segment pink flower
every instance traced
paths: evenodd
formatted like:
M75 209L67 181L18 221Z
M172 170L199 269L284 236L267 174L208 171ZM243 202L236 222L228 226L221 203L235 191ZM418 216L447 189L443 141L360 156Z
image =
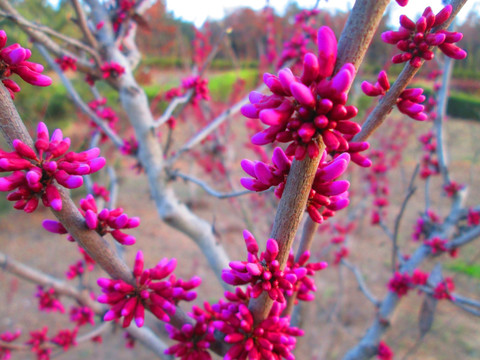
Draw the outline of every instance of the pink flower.
M133 273L136 282L134 286L123 281L104 278L98 279L97 283L101 288L103 294L99 296L97 300L101 303L108 304L111 308L104 316L104 321L110 321L124 317L122 327L128 327L133 319L138 327L142 327L144 323L144 315L145 309L149 310L159 319L166 322L170 321L170 317L166 314L174 315L176 309L175 305L178 301L183 300L190 301L196 298L196 293L191 290L199 285L201 281L197 276L188 281L184 281L175 277L172 273L176 266L176 259L169 260L165 258L161 261L153 268L144 270L144 261L143 254L140 250L136 256ZM169 278L163 281L158 281L167 278L169 275Z
M402 92L397 100L397 107L399 111L418 121L422 121L427 120L428 116L424 112L424 106L419 104L426 100L425 99L422 88L414 88L410 89L407 89ZM378 76L378 80L374 85L366 81L362 82L361 87L363 92L368 96L379 96L383 97L390 88L390 84L387 75L385 71L381 71Z
M71 310L70 308L70 321L74 322L78 328L79 327L86 325L88 323L92 324L90 325L95 325L95 323L94 319L95 315L92 309L86 306L79 307L75 306L72 306Z
M394 353L386 343L382 341L381 340L378 346L377 355L378 359L383 360L393 360Z
M306 210L314 221L320 223L326 218L333 216L337 210L345 208L349 203L348 194L349 182L345 180L333 181L344 173L350 160L350 155L346 153L341 154L330 161L326 161L326 152L324 152L315 176L308 200ZM291 166L291 161L280 147L274 149L272 160L272 165L268 165L263 162L258 161L242 160L241 165L244 171L254 178L241 178L241 184L246 188L253 191L262 191L266 190L272 186L276 186L275 195L279 198L281 198Z
M473 208L469 208L468 212L467 221L468 225L471 226L476 226L480 224L480 212L476 212Z
M105 79L112 77L110 78L116 78L120 76L125 73L125 68L119 64L114 62L105 62L100 68L100 69L102 73L102 77Z
M0 191L13 191L6 198L10 201L15 201L14 208L23 210L28 213L36 209L41 198L44 205L58 211L62 210L62 201L55 183L67 188L72 189L82 186L83 182L82 175L91 174L99 170L104 166L106 161L103 157L98 157L100 150L95 148L79 153L67 152L70 146L70 138L64 138L60 129L56 129L49 140L49 133L45 123L39 122L37 130L37 139L35 143L36 151L26 144L16 138L13 142L14 152L7 152L0 149L0 172L14 171L11 175L0 178Z
M44 69L42 65L28 61L27 61L31 56L31 50L22 47L17 43L5 47L7 40L7 36L4 30L0 30L0 78L14 100L15 93L20 91L20 87L12 80L7 78L14 73L20 76L23 80L32 85L45 87L50 85L52 81L48 76L41 74Z
M407 273L402 274L398 272L395 272L394 276L390 280L388 284L388 287L391 292L395 292L399 297L401 297L407 294L411 287L411 278L409 274Z
M0 335L0 340L5 343L10 343L17 339L21 334L21 330L18 330L13 333L9 332L8 331L1 334ZM0 359L5 360L9 360L11 357L11 350L7 347L2 347L0 344Z
M387 31L382 34L382 40L390 44L395 44L402 53L396 55L391 59L395 63L400 63L409 61L411 66L419 68L424 60L433 60L434 54L431 47L438 46L445 55L458 60L464 59L468 54L454 44L462 39L463 35L457 32L452 32L444 30L434 30L440 25L447 21L451 14L452 10L452 6L447 4L439 13L435 15L430 7L426 8L421 16L416 23L403 14L400 18L400 29L397 31Z
M215 329L225 334L224 341L232 345L224 357L225 360L247 359L253 359L257 360L266 359L279 359L280 357L288 359L294 359L293 351L295 347L296 341L295 337L302 336L303 330L290 326L290 317L279 317L283 308L279 303L275 302L268 317L258 324L254 324L252 315L246 305L242 304L233 304L219 315L221 319L213 322Z
M448 197L452 197L454 196L461 190L465 187L463 184L458 184L458 183L454 181L450 181L450 183L444 186L444 190L446 194Z
M60 330L54 337L50 339L51 342L56 344L62 347L64 351L67 351L70 347L71 346L76 346L77 344L75 339L76 339L78 328L76 328L72 331L68 329Z
M134 228L139 226L141 220L137 217L130 218L124 213L122 208L110 209L105 209L98 211L96 202L93 196L90 193L86 198L80 200L80 213L84 216L86 227L97 232L102 236L110 233L116 241L123 245L133 245L136 241L135 237L122 232L121 230ZM44 220L42 225L46 230L54 233L65 234L67 231L62 224L54 220ZM69 240L73 240L70 236Z
M57 58L55 61L60 67L62 71L67 71L65 70L71 69L72 71L76 71L77 67L76 64L77 60L73 58L64 55L60 58Z
M210 326L205 316L200 316L194 325L188 324L183 325L181 329L177 329L173 326L169 324L164 324L170 338L178 342L174 345L168 348L164 353L174 355L183 360L195 359L202 360L210 360L211 356L207 350L210 346L211 343L215 341L214 332L214 328Z
M58 311L61 313L65 312L64 308L60 301L59 301L54 288L50 288L45 292L43 286L38 286L37 288L38 290L35 296L39 299L39 311L52 312Z
M452 278L448 277L443 280L445 281L440 283L435 287L433 296L437 299L441 300L442 299L447 299L453 301L455 301L454 297L450 294L455 290L455 285Z
M210 100L210 96L208 86L208 79L205 79L198 76L189 76L189 77L182 79L182 88L186 91L193 88L194 93L192 97L192 105L196 105L199 100Z
M301 161L307 154L311 159L319 155L319 147L316 139L320 134L328 151L344 152L348 150L349 145L344 135L354 135L361 130L360 125L349 120L357 115L358 110L353 106L346 106L348 91L354 79L356 70L352 64L346 64L332 77L337 54L337 42L333 31L327 27L321 27L318 32L318 56L310 52L305 55L303 63L303 74L299 77L295 76L290 69L286 68L279 71L278 76L266 73L263 78L265 83L273 94L268 96L252 91L249 96L251 104L243 106L241 110L243 115L249 118L255 119L259 118L261 122L269 127L253 136L252 143L256 145L264 145L276 141L289 143L285 153Z

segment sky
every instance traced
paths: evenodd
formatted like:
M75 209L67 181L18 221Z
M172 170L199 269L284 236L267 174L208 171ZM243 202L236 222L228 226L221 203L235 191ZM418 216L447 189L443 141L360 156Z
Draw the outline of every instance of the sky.
M263 8L266 2L265 0L167 0L167 9L173 12L177 18L179 17L186 21L194 22L198 28L208 19L221 19L226 13L233 8L241 6L246 6L256 10ZM431 6L434 12L438 12L442 7L442 0L411 0L407 6L403 8L397 5L393 0L390 5L392 12L392 25L398 24L398 19L401 14L405 14L415 20L417 15L421 13L425 7ZM354 0L320 0L318 9L324 9L348 11L354 5ZM464 20L471 8L480 13L480 0L469 0L460 13L458 18L460 22ZM270 0L270 5L275 8L277 13L282 14L290 0ZM312 8L317 0L296 0L300 7L305 8Z

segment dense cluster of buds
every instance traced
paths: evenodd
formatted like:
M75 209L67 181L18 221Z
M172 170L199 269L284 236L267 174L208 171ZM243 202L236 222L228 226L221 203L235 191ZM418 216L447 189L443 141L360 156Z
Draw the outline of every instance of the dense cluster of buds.
M36 295L34 295L38 298L39 304L39 311L52 312L58 311L61 313L65 312L64 308L62 304L59 300L54 288L49 288L46 292L42 286L38 286Z
M456 301L453 295L451 294L454 290L455 289L455 285L453 279L449 277L447 277L435 287L433 295L436 299L440 300L445 299L452 301Z
M60 67L62 71L66 71L69 69L73 70L71 71L76 71L77 69L76 62L78 61L74 58L72 58L66 55L64 55L61 57L56 59L55 61Z
M76 324L77 327L81 327L87 324L88 323L92 325L95 325L95 321L94 319L95 315L92 309L87 306L83 306L79 307L73 306L70 310L70 321Z
M301 297L310 300L312 299L308 291L316 291L315 285L312 280L306 277L309 275L314 275L314 272L326 268L326 263L314 263L305 265L311 255L307 252L302 255L298 263L294 263L293 258L290 259L290 266L287 264L286 268L282 271L277 257L279 253L279 249L277 241L273 239L268 239L266 245L266 250L258 256L259 247L256 240L249 231L244 230L243 234L248 252L248 256L247 261L236 261L230 262L230 269L224 269L222 273L222 279L227 283L233 285L238 285L251 284L249 296L256 298L265 290L271 299L282 303L285 302L285 295L291 296L295 290L301 290Z
M279 60L278 67L280 67L287 62L294 59L296 61L303 58L308 51L307 48L310 42L316 42L317 38L317 34L315 26L315 17L321 12L317 9L311 10L303 10L295 16L295 19L293 33L290 39L282 45L282 50L283 49Z
M135 237L131 235L128 235L121 231L123 229L129 229L138 227L140 223L140 219L137 217L133 217L129 218L124 212L123 208L110 209L103 209L99 213L95 199L90 193L86 198L80 200L80 206L79 210L85 219L85 224L88 229L93 230L103 236L110 233L114 239L123 245L133 245L136 241ZM64 234L68 233L61 223L53 220L44 220L42 224L45 229L53 233ZM74 242L74 240L69 234L69 240Z
M215 341L214 332L214 328L208 324L203 314L201 314L194 325L190 324L184 324L181 329L177 329L173 326L169 324L164 324L170 338L178 342L166 350L164 353L174 355L183 360L210 360L211 356L208 351L211 343Z
M102 76L104 79L111 78L116 78L120 76L124 73L125 73L125 68L119 64L114 62L106 62L100 67L101 73L102 71Z
M110 107L106 106L107 98L100 99L91 101L88 105L95 113L98 117L106 121L109 127L114 130L117 123L119 119L115 111ZM105 142L107 139L107 135L101 131L98 125L92 120L90 122L90 126L96 130L100 131L102 135L101 142Z
M14 341L21 335L21 332L22 331L18 330L14 332L3 332L0 336L0 340L5 343L10 343ZM8 347L4 347L0 344L0 359L5 360L9 360L11 357L11 351Z
M394 353L390 348L384 341L380 341L377 351L377 358L381 360L393 360Z
M95 197L100 198L107 202L110 201L110 191L105 187L97 183L93 183L92 188L92 192Z
M425 179L431 176L439 174L440 172L439 164L437 156L437 146L436 137L433 131L429 131L419 137L420 142L423 144L422 149L424 153L421 160L421 165L420 174L421 178Z
M358 110L353 106L346 106L348 91L355 77L356 69L352 64L347 63L330 79L333 74L337 53L337 41L335 35L329 27L321 27L318 32L317 42L318 48L318 57L312 53L305 54L303 65L303 74L299 77L295 76L290 69L286 68L279 71L278 76L266 73L263 80L273 94L268 96L257 92L251 92L249 98L251 103L242 107L241 111L244 116L254 119L258 118L269 127L252 137L252 142L257 145L265 145L275 141L290 143L286 150L287 155L295 156L296 160L302 160L307 154L311 158L321 155L319 149L319 141L323 141L328 152L344 152L348 150L349 144L345 135L350 136L358 133L361 129L360 125L349 120L357 115Z
M7 36L4 30L0 30L0 79L14 100L15 94L21 90L20 86L14 81L8 78L14 73L21 77L26 82L32 85L45 87L50 85L52 81L48 76L41 74L44 68L41 64L34 63L27 60L31 57L31 50L21 47L21 45L17 43L5 47L7 40Z
M45 123L39 122L37 130L37 139L35 143L36 152L28 145L17 139L13 141L14 152L7 152L0 149L0 172L14 171L11 175L0 178L0 191L14 191L7 196L8 201L15 201L14 208L23 210L28 213L36 209L41 198L44 205L58 211L62 210L62 201L54 180L61 186L72 189L82 186L83 182L82 175L91 174L101 169L106 163L105 159L99 156L100 150L95 148L79 153L67 152L70 146L70 138L64 138L61 130L55 129L49 141L49 133Z
M279 317L284 307L276 301L273 306L267 318L263 320L258 324L254 324L253 316L247 306L243 304L232 304L228 310L221 313L219 320L212 323L215 329L225 334L224 341L232 345L224 357L225 360L248 359L256 360L267 359L295 359L293 352L296 342L296 337L303 335L303 330L290 326L290 317Z
M480 213L479 211L475 211L473 208L469 208L468 211L467 218L467 222L468 226L475 226L480 225Z
M67 351L71 346L75 346L77 345L76 338L78 332L78 328L74 328L74 330L64 329L59 331L55 336L50 339L51 342L63 348L63 351Z
M407 273L403 273L403 274L397 271L391 279L389 280L388 285L388 289L392 292L396 293L399 297L406 295L411 288L412 283L411 280L411 276Z
M418 218L416 223L414 227L414 230L412 234L412 238L415 242L426 238L431 233L435 226L435 224L441 224L441 219L435 212L431 210L427 210L422 216Z
M169 260L165 258L162 260L153 268L144 270L144 259L143 254L140 250L136 256L133 272L135 279L135 286L117 278L117 280L104 278L100 278L97 282L101 289L103 294L98 297L98 302L110 305L110 310L104 315L104 320L107 321L123 318L122 327L128 327L133 319L138 327L143 326L145 308L149 310L159 319L166 322L171 321L168 314L173 315L176 309L175 304L181 300L190 301L196 299L196 293L191 290L199 285L201 281L199 277L194 277L189 281L184 281L175 277L172 273L175 268L177 263L176 259Z
M453 44L462 39L463 34L456 32L452 32L445 30L435 30L448 20L452 12L452 6L447 4L440 12L435 15L430 7L427 7L420 18L415 23L405 15L400 16L400 29L397 31L387 31L382 34L382 40L390 44L395 44L402 53L395 55L392 59L392 63L401 63L409 61L412 66L417 68L421 66L423 60L430 60L434 58L432 47L437 46L445 55L458 60L464 59L467 54L464 50Z
M397 100L396 104L399 111L418 121L423 121L428 119L427 115L424 111L424 106L420 104L425 101L422 88L413 88L402 91ZM378 76L376 84L372 84L367 81L362 82L361 87L363 92L368 96L384 96L390 88L390 84L387 75L385 71L381 71Z
M210 100L210 96L208 86L208 79L202 78L199 76L190 76L182 79L182 88L186 91L192 89L193 91L192 100L192 104L195 105L201 100L206 100L206 101Z
M464 184L460 184L452 180L442 188L444 189L445 193L448 197L453 197L457 195L457 193L465 188L465 186ZM0 166L1 168L1 164L0 162Z
M135 0L120 0L114 3L118 6L117 7L115 13L113 17L112 25L115 32L118 32L122 24L127 17L132 8L135 6L136 2ZM101 23L97 24L97 29L99 28L100 24ZM103 21L102 23L100 28L103 27Z
M194 64L200 69L204 66L205 62L212 50L212 46L210 40L212 35L208 23L205 23L202 28L203 32L198 29L194 26L194 38L192 41L192 59Z
M440 237L433 237L433 238L423 241L425 245L430 247L430 250L433 255L440 254L444 252L448 252L449 253L451 257L456 257L458 253L458 249L454 248L449 249L447 246L448 240L439 238Z
M314 282L310 277L314 276L316 271L322 270L327 267L327 262L307 263L311 256L310 251L306 251L299 257L297 262L295 262L295 258L293 253L290 253L287 262L285 270L286 273L293 272L297 276L297 280L294 284L293 291L296 292L296 300L309 301L314 301L314 293L317 289Z
M316 222L321 223L326 218L333 216L337 210L341 210L347 206L349 202L348 195L349 182L345 180L333 181L344 173L350 160L350 154L344 153L329 161L326 161L327 154L324 152L318 167L309 196L306 209L312 219ZM252 191L263 191L268 189L273 186L276 187L275 194L278 198L281 198L291 166L291 160L280 147L274 149L272 157L272 166L260 161L242 160L241 165L243 170L253 178L242 178L241 183L244 187Z
M47 335L48 327L44 326L42 329L30 332L30 339L25 343L31 346L31 351L36 353L38 360L49 360L52 349L48 347L43 346L48 343L49 339Z

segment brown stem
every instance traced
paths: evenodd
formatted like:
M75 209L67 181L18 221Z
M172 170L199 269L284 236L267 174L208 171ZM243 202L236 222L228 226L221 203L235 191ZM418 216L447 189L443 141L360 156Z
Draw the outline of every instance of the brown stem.
M284 268L298 228L305 209L315 174L320 161L320 155L312 159L307 156L304 160L300 161L294 160L290 170L282 197L279 203L270 237L276 240L279 246L279 253L277 259L282 270ZM250 300L249 308L256 321L259 322L267 317L274 302L265 291L258 298ZM320 150L320 154L324 153L325 147L323 141L319 141Z
M88 26L85 14L81 5L79 1L77 0L71 0L72 5L76 13L77 17L78 24L83 34L87 40L90 45L95 49L98 49L98 44L95 38L92 34Z

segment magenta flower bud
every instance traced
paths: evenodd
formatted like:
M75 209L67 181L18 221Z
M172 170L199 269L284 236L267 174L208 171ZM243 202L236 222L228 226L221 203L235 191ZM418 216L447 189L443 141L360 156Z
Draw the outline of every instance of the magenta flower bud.
M84 164L76 162L72 163L65 161L58 163L58 168L70 174L81 175L85 175L90 173L90 167L86 164Z
M326 207L330 210L334 211L338 211L343 209L346 208L349 204L349 198L347 197L340 197L337 199L336 200L333 196L331 204L327 205Z
M256 91L253 91L249 93L249 101L253 104L255 104L260 102L265 99L265 95L261 93Z
M266 109L261 111L260 111L259 115L260 119L264 124L269 125L281 125L286 121L287 121L290 116L290 112L280 111L276 109Z
M16 188L23 183L25 178L25 174L23 172L19 171L15 171L10 175L5 177L1 177L0 180L0 191L10 191Z
M20 47L8 53L6 56L8 58L10 66L11 65L17 65L27 59L27 53L25 49L21 47Z
M52 81L48 76L41 74L40 74L29 69L28 67L24 66L17 66L16 70L15 72L25 81L33 85L43 87L51 85Z
M381 87L386 91L387 91L390 89L390 85L387 74L386 72L382 70L379 74L378 77L378 82Z
M270 186L262 183L255 179L247 178L241 178L240 181L241 185L247 189L248 190L258 192L266 190L271 187Z
M328 26L323 26L319 29L317 38L318 52L318 57L319 77L326 78L332 75L337 55L337 41L334 33Z
M54 185L48 184L45 190L45 194L48 201L50 207L56 211L58 211L62 210L62 203L59 191L58 190Z
M405 15L401 15L400 18L400 24L405 28L412 31L415 31L416 26L414 22L411 20Z
M278 76L284 90L289 96L291 93L290 87L292 83L296 82L295 76L294 76L292 72L289 68L286 68L279 71Z
M91 149L84 151L80 153L70 152L66 154L65 155L65 159L70 162L80 161L81 162L94 159L98 157L100 154L100 149L96 147Z
M432 34L428 34L425 39L429 46L437 46L445 42L446 38L446 35L443 33L434 33Z
M52 220L44 220L42 223L42 227L43 225L44 229L52 233L63 234L67 234L68 232L60 222Z
M140 218L138 217L131 217L133 218L129 218L128 221L127 226L126 224L125 228L135 228L139 226L140 224Z
M466 51L460 48L455 45L448 43L444 43L439 46L440 49L445 55L457 60L462 60L462 59L466 58L467 55Z
M250 275L257 276L261 275L262 271L262 269L260 266L260 265L252 263L247 263L246 268L246 269Z
M277 241L274 239L268 239L266 245L267 252L270 253L272 259L275 259L279 252L279 247Z
M347 69L342 69L333 77L332 81L331 86L338 94L346 92L349 88L351 84L353 81L353 77L350 71L346 70Z
M439 25L443 24L450 16L452 12L452 5L448 4L450 5L445 6L440 12L436 14L435 19L435 23L434 21L433 27L437 27Z
M264 82L271 91L275 94L285 96L283 95L288 95L290 94L286 94L280 81L276 76L268 73L265 73L263 77Z
M37 155L29 146L25 144L21 141L17 139L15 139L12 144L15 150L20 156L28 158L34 160L38 160Z
M110 211L108 209L104 209L98 214L98 218L103 221L107 220L108 219L110 215Z
M311 91L308 87L301 83L297 82L294 82L290 84L290 89L295 99L301 104L308 107L313 107L315 104L315 99Z
M112 235L119 243L127 246L135 244L136 240L134 236L128 235L124 233L117 229L111 232Z
M252 161L247 159L243 159L241 162L241 166L244 171L249 175L253 177L256 177L255 170L255 162Z
M256 240L251 233L247 230L243 230L243 236L246 244L247 250L249 253L253 253L255 254L257 253L259 249L258 244Z
M459 41L462 40L463 36L463 34L459 32L451 32L444 30L443 30L438 33L444 34L446 36L445 38L445 42L448 43L454 43Z
M128 222L128 216L125 214L123 214L119 216L113 221L112 227L116 228L117 229L124 228Z
M55 172L54 176L58 183L63 186L70 189L74 189L79 187L83 185L83 179L81 176L75 175L70 175L63 170L62 170Z
M307 53L304 57L303 68L303 72L301 78L302 83L303 83L308 86L309 85L318 78L319 73L320 71L319 67L318 58L312 53Z
M6 44L7 40L7 36L4 30L0 30L0 48L4 48Z
M327 149L336 150L340 145L339 141L335 135L332 131L324 131L322 134L322 138L327 148Z
M272 161L275 166L282 172L285 172L289 170L291 165L291 162L280 147L276 147L273 152ZM255 175L251 175L249 172L249 175L253 176ZM245 169L244 167L244 170L248 173Z
M255 174L258 180L263 183L270 186L275 185L277 185L278 181L276 181L274 176L273 175L271 170L265 163L261 162L257 162L255 165Z
M358 124L354 122L348 121L340 121L337 123L336 130L337 130L344 134L350 134L354 135L360 132L362 127Z
M0 169L2 169L6 171L12 171L28 169L32 167L33 166L31 162L27 160L20 158L4 158L0 159Z
M383 91L377 87L374 86L370 83L366 81L363 81L361 84L361 88L364 93L368 96L372 96L373 97L381 95L383 95Z
M255 106L252 104L247 104L241 107L241 111L242 115L248 118L250 118L255 119L259 117L259 113L260 109L259 109Z
M135 309L135 322L137 326L138 327L142 327L144 324L145 310L143 305L139 302L138 302L137 306Z
M91 209L87 210L85 214L85 218L86 224L89 229L94 230L96 229L98 225L98 221L97 214L90 210Z
M254 145L265 145L270 143L274 141L275 139L275 132L271 131L268 129L265 130L252 136L251 141Z
M298 129L298 134L302 140L302 141L306 142L306 143L310 141L315 134L316 132L316 128L314 124L312 123L303 123L299 130Z

